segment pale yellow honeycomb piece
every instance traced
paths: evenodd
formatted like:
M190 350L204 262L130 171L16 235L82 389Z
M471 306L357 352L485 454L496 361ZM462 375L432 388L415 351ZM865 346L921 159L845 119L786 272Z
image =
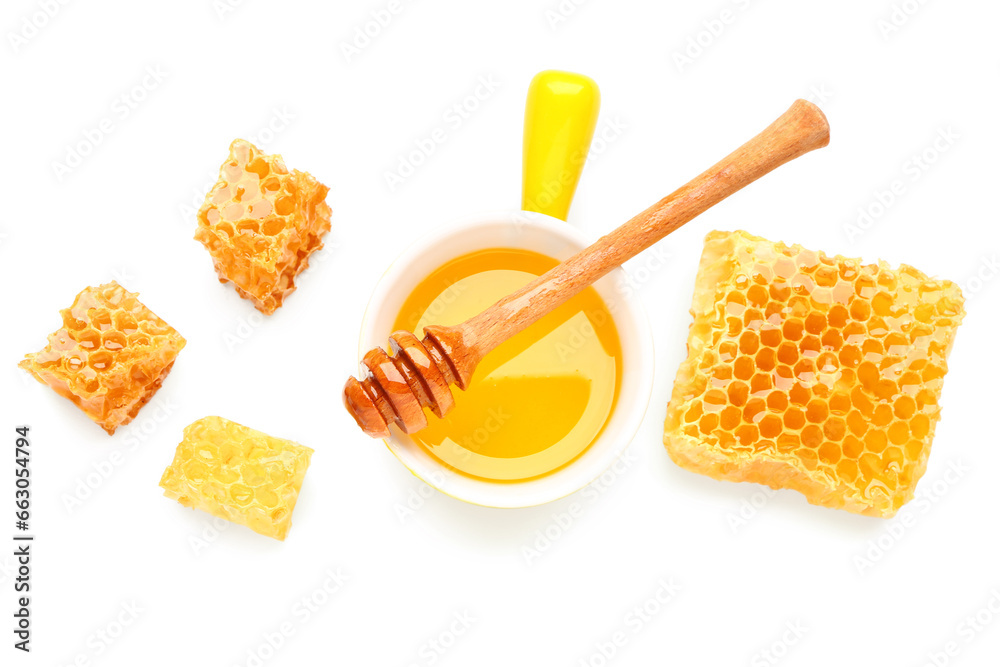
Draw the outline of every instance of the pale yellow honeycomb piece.
M313 450L291 441L276 438L223 418L212 416L200 419L185 428L182 442L178 445L173 462L164 472L160 484L166 495L184 505L248 527L261 534L283 541L291 525L291 518Z
M962 294L954 283L932 279L908 265L892 271L885 262L874 265L773 242L742 232L712 232L707 236L695 287L687 359L680 365L667 412L664 442L673 461L686 468L721 480L754 482L801 491L811 503L872 516L889 517L914 496L916 484L924 473L940 411L939 400L954 335L964 315Z

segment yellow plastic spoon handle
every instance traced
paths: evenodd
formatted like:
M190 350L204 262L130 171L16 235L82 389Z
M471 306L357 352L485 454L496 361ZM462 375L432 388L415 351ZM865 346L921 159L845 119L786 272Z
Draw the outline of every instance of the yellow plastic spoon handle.
M530 84L526 105L524 130L522 191L522 209L546 214L559 219L566 220L590 147L600 109L600 94L597 84L590 78L579 74L553 70L538 73Z

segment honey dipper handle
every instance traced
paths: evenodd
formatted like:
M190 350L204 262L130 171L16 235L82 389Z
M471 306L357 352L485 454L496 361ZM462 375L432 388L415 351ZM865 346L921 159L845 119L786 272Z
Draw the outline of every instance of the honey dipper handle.
M799 99L781 116L762 132L705 172L582 251L458 327L433 327L438 338L445 337L447 346L467 359L451 359L460 374L464 375L462 366L468 367L469 376L482 357L501 343L530 325L612 270L727 197L785 163L829 143L829 125L823 112L811 102Z

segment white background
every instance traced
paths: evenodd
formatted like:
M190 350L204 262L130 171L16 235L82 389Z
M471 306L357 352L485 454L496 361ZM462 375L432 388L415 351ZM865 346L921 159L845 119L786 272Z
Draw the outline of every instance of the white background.
M998 284L988 268L1000 246L995 207L999 55L995 32L1000 10L994 1L908 2L890 33L891 0L658 2L589 0L554 21L559 2L404 1L387 26L350 60L341 49L389 0L343 3L245 1L223 12L210 0L158 3L101 0L65 3L47 20L34 0L6 0L3 10L0 259L3 285L0 539L13 533L13 427L30 423L34 456L34 652L27 657L11 649L11 548L1 548L3 664L244 665L285 622L294 632L276 652L264 648L265 665L763 665L924 664L954 640L949 665L993 665L1000 650L1000 613L975 632L965 622L1000 592L996 478L1000 457L996 433ZM419 234L472 213L518 206L523 98L532 74L547 67L575 70L596 78L604 93L599 145L580 185L570 221L596 238L686 181L760 130L798 97L812 98L829 114L833 144L778 171L663 241L666 267L647 255L631 263L655 330L657 381L647 417L630 450L630 465L612 483L543 507L511 511L474 507L427 490L378 442L362 437L340 405L339 388L355 367L357 334L367 297L388 262ZM919 500L888 522L810 506L798 494L714 481L676 468L661 445L665 404L685 345L691 291L703 235L714 228L738 229L835 253L906 263L964 286L969 314L958 334L943 395L944 412ZM192 238L195 208L236 136L251 138L330 185L334 216L330 247L279 312L261 324L250 304L216 281L208 254ZM189 339L164 387L132 425L110 439L73 406L14 367L23 354L40 348L79 289L116 278ZM163 498L157 483L187 423L215 413L316 449L287 541L281 544L237 526L214 532L210 518ZM439 126L448 139L392 192L384 176ZM898 178L906 189L859 238L845 228ZM450 107L474 93L481 76L500 84L458 127L443 120ZM61 180L54 167L107 117L112 130ZM108 647L97 636L135 602L142 610ZM333 595L316 593L337 569L350 579ZM681 588L666 604L655 601L663 579ZM705 44L689 64L677 64L691 38ZM88 474L114 460L113 471L88 490ZM475 619L459 637L448 635L456 614ZM620 632L625 643L607 660L599 648ZM957 136L943 153L933 148L936 135L949 129ZM299 600L327 599L304 619ZM912 158L927 151L935 162L914 172ZM140 91L148 67L166 74ZM91 495L68 510L67 497ZM128 109L122 94L144 98Z

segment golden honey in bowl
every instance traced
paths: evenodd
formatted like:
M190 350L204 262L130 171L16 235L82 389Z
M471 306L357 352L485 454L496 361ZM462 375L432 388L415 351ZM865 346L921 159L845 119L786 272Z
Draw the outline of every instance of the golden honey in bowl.
M619 390L622 355L618 334L610 310L594 288L589 287L528 328L500 345L481 361L466 392L454 389L455 407L441 420L427 410L428 426L408 437L445 465L468 476L499 482L518 482L552 473L578 458L598 436L614 409ZM473 252L447 262L422 281L405 300L392 329L413 331L419 336L426 325L458 325L557 265L557 260L528 250L498 248Z

